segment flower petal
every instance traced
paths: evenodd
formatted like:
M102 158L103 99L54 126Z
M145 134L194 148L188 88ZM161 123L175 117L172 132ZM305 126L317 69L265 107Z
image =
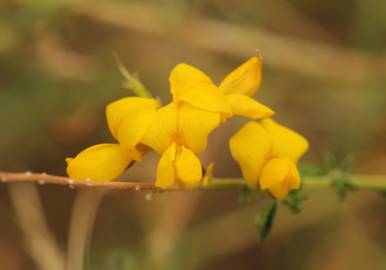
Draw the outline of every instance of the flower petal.
M177 135L177 105L174 103L169 103L169 104L159 109L141 141L144 144L152 148L160 154L162 154L169 146L173 142L173 138Z
M156 186L165 189L173 186L175 182L175 167L174 165L176 157L177 148L176 144L172 144L164 151L159 162L157 167Z
M178 121L178 125L179 131L181 135L184 140L185 145L194 152L197 153L205 150L207 145L207 137L213 130L219 126L221 122L221 118L219 113L217 113L199 109L191 105L185 103L180 105Z
M251 188L255 188L259 179L261 171L270 154L270 143L268 135L264 128L259 123L251 121L242 127L236 134L232 136L229 143L232 156L240 166L244 177Z
M288 162L284 159L283 159L276 158L269 160L262 170L260 180L260 186L262 190L264 190L271 187L283 182L286 180L290 173L290 168Z
M279 124L271 119L263 119L262 122L263 127L267 130L268 134L272 143L272 153L274 157L281 158L288 158L296 164L300 157L307 151L309 146L308 141L304 137L292 130Z
M89 179L97 181L108 181L112 180L121 174L125 170L132 160L129 157L126 149L117 144L99 144L90 147L82 151L74 158L66 158L67 166L67 173L71 178L81 180Z
M241 94L249 96L253 96L258 89L261 83L261 60L256 57L252 57L247 61L227 75L225 79L221 83L219 87L221 91L228 94L233 93Z
M158 105L157 101L153 99L136 97L129 97L127 98L123 98L108 105L106 109L107 121L112 134L119 142L122 145L130 149L135 153L135 147L142 138L152 121L156 113L156 109ZM135 159L137 157L131 157Z
M238 115L244 116L253 119L263 118L272 116L274 113L271 109L251 98L245 95L239 94L228 94L230 95L226 95L226 100L227 99L232 109L232 113Z
M285 199L289 191L288 183L285 181L283 182L277 183L277 184L272 186L268 189L269 191L272 195L273 196L278 199L281 200Z
M201 163L197 156L189 149L184 146L179 146L177 153L175 166L177 179L182 186L192 187L198 185L202 178L202 168Z
M190 65L182 63L175 66L170 75L169 80L171 87L171 91L174 100L178 100L181 93L189 89L198 83L212 83L212 80L204 73L198 69Z
M290 168L290 174L288 180L289 187L292 189L299 189L301 184L301 181L299 172L296 166L292 161L288 159L288 163Z
M218 88L212 83L198 83L182 92L178 95L178 98L174 98L174 101L177 102L183 101L196 107L200 109L208 110L208 111L224 113L225 116L228 117L231 115L231 110L230 106L227 101L224 94L220 92Z

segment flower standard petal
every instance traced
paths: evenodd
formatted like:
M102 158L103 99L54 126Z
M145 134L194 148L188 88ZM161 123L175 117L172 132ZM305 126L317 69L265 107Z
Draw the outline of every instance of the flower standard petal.
M171 187L174 185L176 176L175 175L175 163L177 148L176 144L172 144L164 151L159 162L157 167L156 186L157 186L164 189Z
M258 123L251 121L242 127L236 134L231 137L229 144L232 157L234 158L239 165L246 180L248 185L252 188L256 188L260 175L262 169L270 155L271 147L268 135L264 128Z
M226 99L227 99L231 107L233 115L234 114L244 116L252 119L256 119L268 117L272 116L274 113L271 109L251 98L247 96L240 94L228 94L230 95L226 95Z
M204 73L198 69L190 65L182 63L175 66L175 67L170 74L169 79L171 87L171 91L174 100L178 100L181 93L189 89L193 86L198 83L213 83L211 79Z
M231 110L230 106L227 101L224 94L220 92L218 88L212 83L198 83L186 90L180 93L177 99L173 100L178 103L182 101L192 105L200 109L208 110L209 111L223 113L225 117L231 116Z
M144 144L152 148L160 154L161 154L173 143L173 139L177 133L177 128L178 106L174 103L169 103L169 104L161 108L157 111L155 116L152 122L145 133L145 134L141 141Z
M221 83L219 87L221 91L227 94L234 93L241 94L249 96L253 96L258 89L261 83L261 60L256 57L252 57L247 61L227 75L225 79Z
M193 187L199 184L202 178L202 168L201 163L197 156L189 149L184 146L179 146L177 152L176 159L175 163L176 175L177 180L181 186L186 187Z
M207 139L209 135L213 130L219 126L221 122L221 118L219 113L217 113L199 109L189 104L185 103L180 105L178 119L178 128L186 146L194 152L197 153L205 150L207 145Z
M71 178L81 180L89 179L97 181L111 181L122 173L132 161L129 157L126 149L117 144L99 144L90 147L82 151L74 158L66 158L67 166L67 173Z
M307 140L302 136L296 132L286 127L279 124L271 119L263 119L262 122L263 127L267 130L269 136L272 143L272 153L274 157L281 158L289 158L292 162L296 164L299 159L308 149L309 145Z

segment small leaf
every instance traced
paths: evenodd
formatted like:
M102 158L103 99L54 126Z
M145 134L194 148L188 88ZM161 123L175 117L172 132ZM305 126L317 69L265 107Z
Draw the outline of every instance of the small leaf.
M273 223L277 210L277 201L274 201L272 204L258 213L255 218L255 222L258 229L260 238L259 242L263 242L266 239L270 232L272 227Z
M328 172L333 170L337 168L337 162L333 154L329 152L327 152L324 154L323 161L324 165L327 171Z
M308 199L307 195L303 189L298 189L300 190L294 190L290 191L283 203L290 208L291 211L295 214L301 213L300 212L302 208L301 206L304 201Z
M299 167L300 174L303 176L322 176L326 174L325 170L323 170L323 168L317 164L307 163L301 163Z
M347 155L346 156L343 160L340 166L340 169L345 173L349 173L352 169L353 166L355 162L355 158L354 154L351 153Z
M357 189L348 179L339 177L337 178L332 179L331 184L332 187L336 189L339 198L342 202L345 199L348 193L348 192L352 192L357 191Z

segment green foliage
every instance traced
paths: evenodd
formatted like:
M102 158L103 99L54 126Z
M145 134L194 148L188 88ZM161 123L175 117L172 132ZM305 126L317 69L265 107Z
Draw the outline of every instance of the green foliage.
M255 222L259 232L259 242L263 242L268 236L271 230L273 223L277 210L278 205L277 201L274 201L271 205L265 208L258 213L255 218Z
M357 191L357 189L351 182L350 184L349 180L344 176L340 177L337 177L332 179L331 184L332 187L336 189L339 199L343 201L346 197L349 191L350 192Z
M300 174L302 177L311 176L322 176L326 174L325 170L320 166L318 164L308 163L301 163L299 169Z
M283 202L286 206L288 206L291 211L296 214L300 213L300 212L302 208L302 203L309 198L303 189L298 189L300 190L291 190L286 198Z
M337 162L335 156L330 152L326 152L323 157L323 164L326 171L329 172L336 169L337 167Z
M347 173L351 172L352 169L354 164L355 164L355 158L354 154L351 153L347 155L346 156L343 160L340 165L340 168L342 172Z

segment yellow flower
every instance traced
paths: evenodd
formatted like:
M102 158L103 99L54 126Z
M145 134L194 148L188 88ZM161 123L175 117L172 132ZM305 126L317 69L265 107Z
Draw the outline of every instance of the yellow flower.
M308 149L308 143L306 139L299 134L277 123L271 119L264 119L259 123L250 121L238 131L230 140L230 150L233 157L238 163L241 168L244 177L251 188L255 188L259 182L261 190L268 189L271 194L279 199L284 199L287 195L290 189L298 189L300 186L300 177L297 168L297 163L300 158Z
M100 144L89 147L80 153L74 158L67 158L67 173L71 178L81 180L88 179L98 181L108 181L112 180L121 174L131 162L141 160L141 156L147 151L140 143L152 121L156 114L156 109L158 105L157 101L153 99L134 97L127 97L114 102L108 105L106 109L106 113L108 125L113 136L120 144Z
M157 170L157 174L156 185L163 188L173 187L177 184L182 187L187 186L193 186L200 183L202 176L202 169L201 164L195 154L205 150L207 143L207 137L220 123L220 114L215 112L199 109L187 103L183 102L177 104L172 102L158 110L154 119L141 141L144 144L150 147L160 154L161 158Z
M190 104L198 108L221 113L224 120L234 114L244 116L253 119L268 117L272 116L274 112L264 105L251 98L256 92L261 82L261 62L257 57L253 57L233 71L222 81L218 88L206 74L192 66L183 63L176 66L171 73L169 80L171 84L171 90L174 102L178 102L182 101Z

